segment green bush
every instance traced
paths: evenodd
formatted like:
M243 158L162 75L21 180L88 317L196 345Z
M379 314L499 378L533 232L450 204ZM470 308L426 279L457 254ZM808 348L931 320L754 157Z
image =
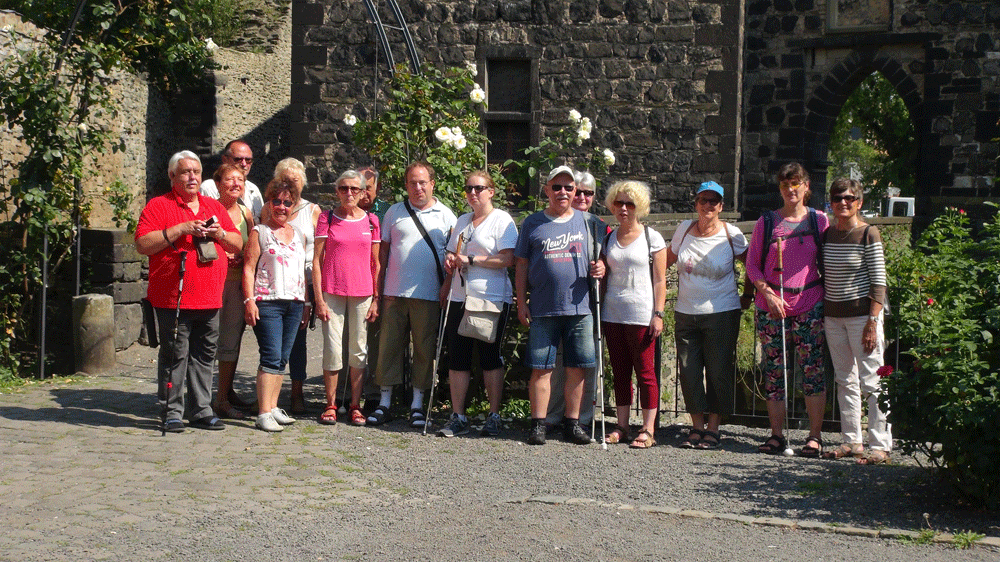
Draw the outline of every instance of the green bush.
M888 337L897 335L902 355L896 369L882 380L887 391L883 396L895 432L905 453L921 452L967 500L993 508L1000 507L1000 473L995 466L1000 454L1000 364L997 341L1000 330L1000 215L996 215L974 236L965 211L949 208L928 227L913 249L893 247L886 250L891 302L897 307L888 326Z

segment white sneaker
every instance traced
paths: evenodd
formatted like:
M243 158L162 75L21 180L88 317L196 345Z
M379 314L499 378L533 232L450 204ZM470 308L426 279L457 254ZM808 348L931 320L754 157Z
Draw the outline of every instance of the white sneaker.
M272 413L265 413L257 416L255 423L257 428L267 432L278 432L283 431L284 428L276 421Z
M289 425L294 424L296 420L288 415L283 409L276 407L270 411L270 413L274 420L278 423L282 425Z

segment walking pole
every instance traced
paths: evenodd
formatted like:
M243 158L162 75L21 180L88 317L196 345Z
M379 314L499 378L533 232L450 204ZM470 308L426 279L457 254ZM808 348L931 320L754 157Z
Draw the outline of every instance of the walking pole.
M452 280L447 299L445 308L439 322L439 326L436 351L432 365L432 385L430 395L428 399L428 405L427 414L423 428L423 435L427 435L427 428L431 421L431 412L433 405L434 394L438 380L438 366L447 324L448 315L450 310L451 300L454 290L454 278L459 268L456 267L451 274ZM460 254L465 236L460 234L456 247L456 254Z
M175 321L173 329L170 352L171 358L171 365L176 359L176 345L179 323L179 316L184 284L184 277L186 270L186 257L189 251L185 250L180 252L179 278L178 287L178 295L176 304ZM161 436L165 436L166 432L165 425L173 386L172 382L169 378L161 384L165 384L165 401L162 413Z
M789 431L788 414L788 397L790 390L788 387L787 372L787 367L786 324L784 314L782 310L781 322L782 340L782 369L784 392L784 406L785 411L784 420L785 430ZM778 249L777 256L777 265L776 270L779 275L779 296L784 308L783 265L783 238L778 237L777 242ZM794 456L793 450L787 446L787 436L786 439L786 447L783 452L784 456Z
M605 426L605 401L603 379L603 351L600 312L601 303L600 300L600 279L594 279L595 289L596 312L595 310L596 322L595 330L597 337L597 345L596 354L597 356L595 374L595 391L594 400L595 402L599 386L600 389L601 433L601 441L602 449L607 450ZM595 440L594 433L596 426L596 407L592 423L592 440Z

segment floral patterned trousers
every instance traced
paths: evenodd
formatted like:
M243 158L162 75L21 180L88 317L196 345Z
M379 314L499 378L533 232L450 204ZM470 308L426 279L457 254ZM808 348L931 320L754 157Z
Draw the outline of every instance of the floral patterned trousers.
M803 373L803 390L806 397L825 393L824 347L825 339L823 304L821 300L811 310L798 315L785 318L786 349L790 360L788 374L790 378L794 372L794 362L801 364ZM771 318L768 311L757 309L757 322L758 336L761 342L764 360L762 365L765 377L765 390L768 400L779 401L784 399L785 390L782 369L782 320Z

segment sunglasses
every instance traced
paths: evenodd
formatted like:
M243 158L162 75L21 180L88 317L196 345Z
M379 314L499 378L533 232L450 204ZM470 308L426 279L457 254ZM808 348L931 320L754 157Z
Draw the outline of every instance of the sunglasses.
M283 206L287 208L293 208L293 201L289 200L284 200L279 198L275 198L271 200L272 207L276 207Z
M230 156L231 159L235 162L244 162L248 164L252 164L254 160L253 161L253 157L236 157Z
M617 200L613 202L613 206L617 208L624 207L629 210L635 210L636 206L635 202L629 201L623 201Z
M574 191L575 187L574 185L569 185L551 184L551 188L553 192L565 191L570 192Z
M831 203L836 203L847 202L849 205L860 199L858 197L851 195L831 195Z
M797 189L803 185L803 182L796 180L786 180L779 182L779 187L785 189Z
M351 186L345 186L341 185L343 186L338 186L338 192L345 193L349 192L353 194L357 194L365 190L364 188Z
M723 202L721 198L710 198L700 197L696 199L696 203L701 204L712 206L718 205Z
M480 193L485 190L490 189L489 186L477 185L465 185L464 188L466 194L472 193L473 189L476 193Z
M576 195L582 195L588 198L593 197L595 193L593 190L590 190L578 189L576 193Z

